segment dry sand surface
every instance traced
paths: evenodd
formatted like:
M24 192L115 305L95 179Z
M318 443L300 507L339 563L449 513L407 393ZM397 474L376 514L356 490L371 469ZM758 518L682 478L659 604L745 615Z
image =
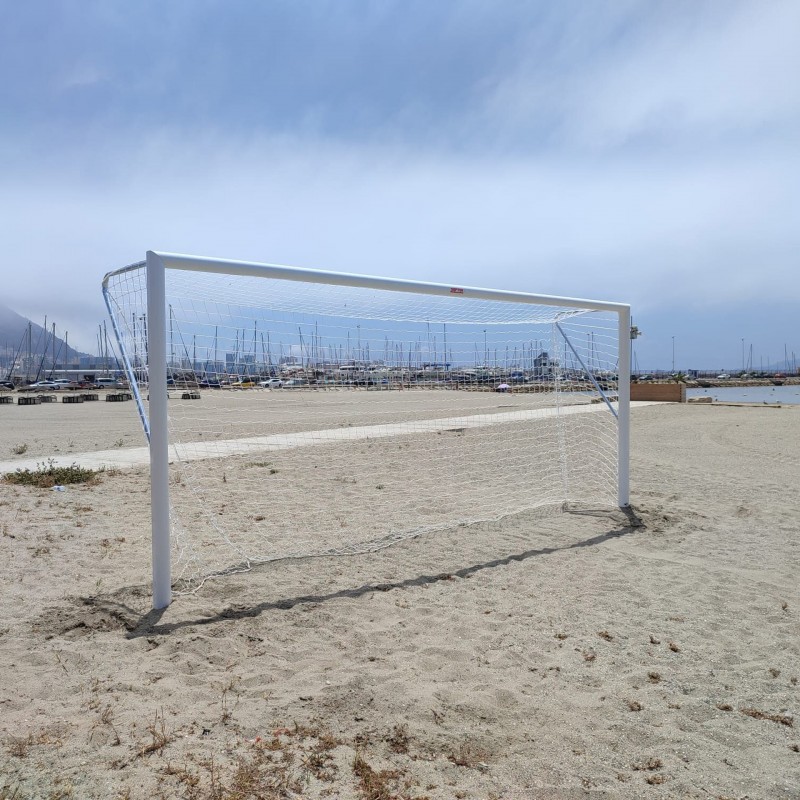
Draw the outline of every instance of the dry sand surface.
M633 410L632 511L532 512L410 539L372 554L272 562L248 573L215 579L161 612L149 611L149 491L145 468L115 471L92 485L70 486L63 492L0 483L0 798L186 798L190 800L246 800L250 798L518 798L800 798L800 594L797 587L800 558L800 408L657 405ZM0 408L0 460L139 447L144 441L131 403ZM408 397L410 419L432 411ZM282 433L295 424L288 404Z

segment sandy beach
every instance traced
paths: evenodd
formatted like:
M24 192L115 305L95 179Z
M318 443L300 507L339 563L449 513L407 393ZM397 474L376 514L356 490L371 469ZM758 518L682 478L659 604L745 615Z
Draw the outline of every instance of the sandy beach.
M111 470L92 485L70 485L62 492L0 483L0 799L75 798L226 800L253 798L448 798L568 799L577 798L800 798L800 494L800 408L652 404L632 413L632 510L538 510L407 539L374 553L276 561L208 582L161 612L150 611L149 475L145 466ZM142 448L144 441L132 403L0 407L0 462ZM302 507L307 488L292 480L291 453L280 466L280 508ZM441 396L397 398L402 418L424 419ZM291 399L280 397L275 433L296 432ZM228 400L210 395L202 413ZM468 399L477 414L488 398Z

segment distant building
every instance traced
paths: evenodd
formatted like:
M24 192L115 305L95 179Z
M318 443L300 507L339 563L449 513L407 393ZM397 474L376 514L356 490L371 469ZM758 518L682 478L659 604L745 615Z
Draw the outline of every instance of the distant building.
M543 377L552 377L557 369L559 365L558 361L550 357L548 353L543 351L537 356L533 360L534 371Z

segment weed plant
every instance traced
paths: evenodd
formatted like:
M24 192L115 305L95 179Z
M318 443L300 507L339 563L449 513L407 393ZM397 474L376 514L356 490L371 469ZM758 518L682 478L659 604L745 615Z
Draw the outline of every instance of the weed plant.
M46 463L38 463L35 469L19 469L14 472L5 474L4 479L6 483L31 486L39 488L50 488L54 486L80 483L87 484L95 484L99 479L99 475L104 471L81 467L74 463L69 466L56 466L53 459L49 459Z

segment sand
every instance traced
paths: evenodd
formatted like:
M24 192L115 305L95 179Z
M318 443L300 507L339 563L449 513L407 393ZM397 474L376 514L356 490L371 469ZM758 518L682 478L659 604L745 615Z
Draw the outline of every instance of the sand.
M800 408L656 405L633 410L632 511L531 512L414 538L372 554L276 562L212 581L158 613L149 611L148 477L144 467L114 471L92 486L70 486L63 492L0 484L0 554L4 573L0 598L0 797L29 798L519 798L637 797L800 798L800 599L797 576L800 559ZM132 403L42 407L0 406L0 461L132 448L144 443Z

